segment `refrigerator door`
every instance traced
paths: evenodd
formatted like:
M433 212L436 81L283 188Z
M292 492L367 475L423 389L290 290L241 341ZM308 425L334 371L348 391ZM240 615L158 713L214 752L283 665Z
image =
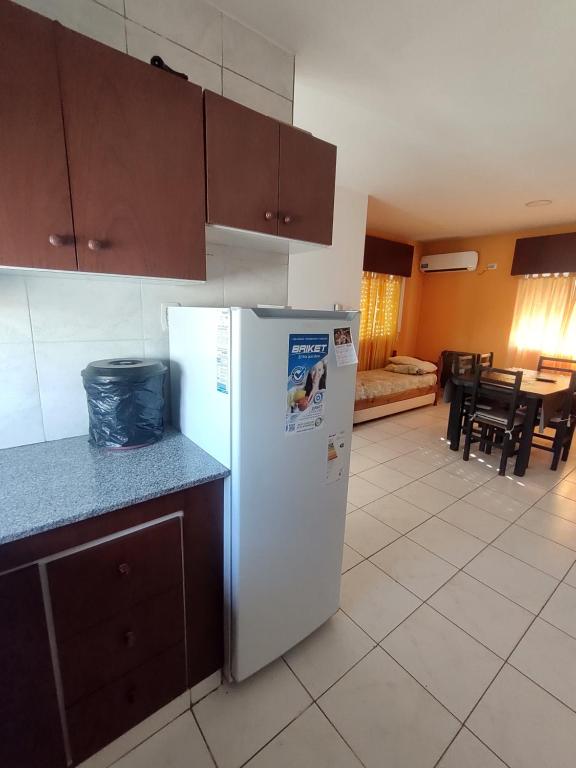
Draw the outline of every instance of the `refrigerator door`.
M242 680L283 654L327 620L338 609L353 412L356 365L336 366L334 330L349 328L357 348L358 313L278 310L233 309L231 321L231 449L230 551L231 632L229 667L233 679ZM298 381L299 371L289 380L289 371L298 367L299 356L313 365L316 351L328 341L325 372L320 364L311 376ZM311 422L299 407L316 398L318 406ZM301 422L295 427L289 427L294 420Z

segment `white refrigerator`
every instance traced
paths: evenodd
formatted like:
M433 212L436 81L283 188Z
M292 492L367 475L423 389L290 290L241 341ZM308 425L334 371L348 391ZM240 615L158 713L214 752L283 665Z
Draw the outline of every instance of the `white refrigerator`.
M232 470L225 491L225 580L226 676L240 682L280 656L324 623L338 609L354 402L359 312L256 308L180 308L169 308L169 330L173 420L181 432Z

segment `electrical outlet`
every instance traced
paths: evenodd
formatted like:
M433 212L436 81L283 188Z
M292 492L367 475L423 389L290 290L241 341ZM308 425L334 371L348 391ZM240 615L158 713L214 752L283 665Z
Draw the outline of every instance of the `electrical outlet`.
M497 268L497 263L489 263L491 264L487 264L486 269L489 270L496 270Z
M160 320L161 324L161 327L164 332L168 332L168 307L177 307L182 306L180 302L166 302L161 304L161 316Z

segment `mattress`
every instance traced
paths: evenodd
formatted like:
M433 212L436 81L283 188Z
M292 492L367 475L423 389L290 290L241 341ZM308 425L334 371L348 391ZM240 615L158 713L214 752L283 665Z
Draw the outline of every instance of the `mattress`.
M411 390L428 389L436 385L437 377L435 373L416 375L394 373L381 369L357 372L355 401L367 400L407 392ZM419 395L416 390L414 396Z

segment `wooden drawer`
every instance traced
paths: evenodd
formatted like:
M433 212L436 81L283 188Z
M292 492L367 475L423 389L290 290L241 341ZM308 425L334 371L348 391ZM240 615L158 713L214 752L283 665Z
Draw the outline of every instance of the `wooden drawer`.
M182 583L181 518L173 518L166 521L52 561L47 566L55 628L59 642L103 621L125 611L132 606Z
M66 707L139 666L162 652L184 640L184 613L183 592L181 587L175 587L170 591L139 604L108 621L91 628L61 643L59 647L60 664Z
M129 673L119 680L103 688L67 709L67 715L73 761L79 762L90 756L179 695L186 689L186 671L184 643L181 643Z

